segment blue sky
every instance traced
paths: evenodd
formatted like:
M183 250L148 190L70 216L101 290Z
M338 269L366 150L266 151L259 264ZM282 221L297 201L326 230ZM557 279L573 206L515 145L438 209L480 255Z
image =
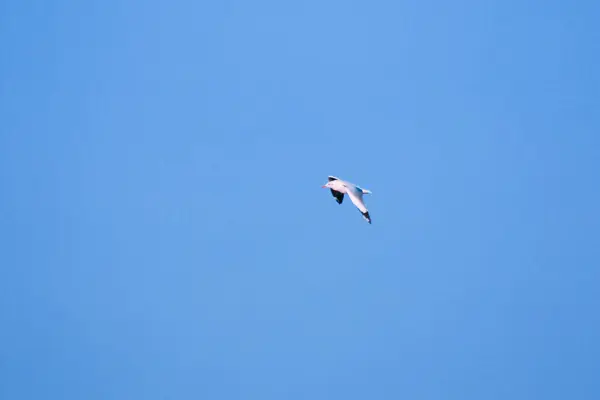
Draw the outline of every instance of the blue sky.
M596 399L600 396L599 231L600 64L598 54L600 5L592 1L279 1L4 1L0 3L0 189L0 398L5 399L454 399ZM348 201L339 206L321 186L329 175L341 176L374 192L366 198L374 224L368 225Z

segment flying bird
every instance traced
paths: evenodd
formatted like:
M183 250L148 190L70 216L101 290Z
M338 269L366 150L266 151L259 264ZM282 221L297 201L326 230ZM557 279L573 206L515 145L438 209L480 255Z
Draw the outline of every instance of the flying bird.
M333 176L328 176L328 183L322 186L322 188L329 188L333 196L338 204L342 204L344 198L344 194L347 194L352 202L358 209L369 224L371 224L371 219L368 210L363 201L363 194L371 194L371 191L362 188L352 183L345 181Z

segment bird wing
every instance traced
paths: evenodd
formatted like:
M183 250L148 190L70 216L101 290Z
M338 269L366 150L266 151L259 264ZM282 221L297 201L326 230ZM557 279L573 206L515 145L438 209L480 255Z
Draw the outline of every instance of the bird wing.
M349 188L347 192L352 202L360 211L364 213L364 212L368 211L364 203L362 198L362 194L355 189L353 188Z
M359 210L365 219L370 223L371 223L371 218L369 214L368 210L364 203L362 199L362 193L360 192L355 188L348 188L347 194L348 194L352 202Z
M330 189L332 194L335 198L338 203L338 204L342 204L344 196L344 193L337 191L333 189Z

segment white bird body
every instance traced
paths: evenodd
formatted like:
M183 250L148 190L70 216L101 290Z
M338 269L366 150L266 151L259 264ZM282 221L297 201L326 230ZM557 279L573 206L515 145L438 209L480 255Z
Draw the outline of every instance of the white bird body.
M328 183L322 186L324 188L329 188L331 191L338 204L342 204L344 195L347 194L352 202L358 209L366 220L371 224L371 219L367 208L363 200L363 194L371 194L371 191L362 188L355 184L345 181L333 176L328 176Z

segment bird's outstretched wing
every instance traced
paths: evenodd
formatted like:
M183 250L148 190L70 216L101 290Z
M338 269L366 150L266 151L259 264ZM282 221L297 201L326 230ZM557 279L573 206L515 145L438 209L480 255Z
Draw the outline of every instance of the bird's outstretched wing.
M342 204L344 198L344 194L338 191L331 189L331 192L332 194L335 198L338 204Z
M358 209L361 213L363 217L366 220L371 224L371 218L369 214L368 210L364 203L362 199L362 194L357 193L357 191L353 190L348 190L348 194L352 202Z

